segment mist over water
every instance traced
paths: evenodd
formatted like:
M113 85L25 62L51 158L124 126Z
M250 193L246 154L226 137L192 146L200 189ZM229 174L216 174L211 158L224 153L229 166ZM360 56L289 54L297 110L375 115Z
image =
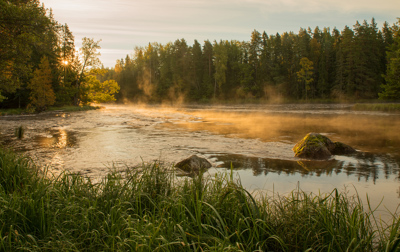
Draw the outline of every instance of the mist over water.
M361 196L368 194L373 205L378 205L384 196L384 205L394 212L400 201L400 115L377 112L356 112L351 110L349 105L253 105L217 106L189 106L173 108L157 106L106 106L102 110L70 113L58 112L48 112L37 115L7 116L0 117L0 137L2 144L24 153L40 164L49 165L49 169L56 174L64 170L75 172L98 179L105 175L110 168L114 166L120 169L139 165L143 162L161 161L168 165L179 161L193 154L205 157L213 164L209 174L233 170L236 176L240 176L243 185L250 190L261 189L282 194L287 193L298 187L305 191L317 193L326 193L336 188L354 193L356 189ZM349 156L333 156L330 160L320 161L302 160L294 157L292 146L310 132L323 133L334 141L339 141L350 145L357 149L359 153ZM15 128L21 125L26 128L24 138L18 141L14 135Z

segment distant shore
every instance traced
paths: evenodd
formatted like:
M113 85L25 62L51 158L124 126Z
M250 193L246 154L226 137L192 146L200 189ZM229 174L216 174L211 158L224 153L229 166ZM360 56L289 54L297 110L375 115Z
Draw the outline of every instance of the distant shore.
M102 106L86 105L84 106L63 106L59 107L55 106L54 107L50 107L45 111L58 111L67 112L84 111L100 109L101 107ZM13 115L32 114L36 114L26 109L18 108L11 108L9 109L0 109L0 116L7 115Z
M212 105L228 105L241 104L239 105L248 104L260 104L258 105L266 104L270 105L279 104L349 104L349 105L353 104L350 108L357 111L372 111L395 112L400 112L400 103L396 102L391 102L363 101L356 103L351 103L347 101L343 102L335 100L311 100L307 101L299 100L296 101L292 100L288 100L276 102L269 102L265 100L253 99L255 100L247 100L225 101L210 101L202 103L194 103L199 105L203 104ZM65 106L57 107L59 106L50 107L45 111L60 111L65 112L84 111L101 109L104 106L94 105L87 105L83 106ZM36 114L26 109L18 108L10 108L8 109L0 109L0 116L7 115ZM192 103L180 104L181 105L189 105L194 104ZM171 106L176 106L172 102Z

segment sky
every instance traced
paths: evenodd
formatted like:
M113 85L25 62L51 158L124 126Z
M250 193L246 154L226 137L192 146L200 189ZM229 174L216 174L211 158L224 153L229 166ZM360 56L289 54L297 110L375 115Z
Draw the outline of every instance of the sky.
M214 41L227 40L249 41L251 34L254 29L262 33L273 34L293 31L297 34L300 29L309 27L313 30L317 26L321 29L325 27L336 28L341 31L346 25L352 27L358 21L362 22L366 19L369 23L374 17L380 29L385 21L391 25L397 22L397 17L400 17L400 5L399 0L247 0L67 0L42 0L46 8L52 9L54 17L61 24L67 24L75 37L75 44L79 49L83 37L92 38L96 41L101 39L100 59L105 67L114 67L117 60L132 54L137 46L144 47L153 42L164 44L180 39L185 39L188 45L192 46L196 38L201 45L206 40Z

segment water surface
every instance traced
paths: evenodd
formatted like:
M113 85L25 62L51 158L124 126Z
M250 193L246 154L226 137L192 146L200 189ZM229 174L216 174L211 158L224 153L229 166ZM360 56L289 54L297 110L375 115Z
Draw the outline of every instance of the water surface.
M42 113L38 115L6 116L0 117L0 134L2 143L28 155L37 162L49 166L50 170L56 174L64 170L80 173L96 179L101 178L113 166L122 168L139 165L143 162L161 161L167 164L175 163L193 154L207 158L213 165L209 173L234 170L235 174L240 177L243 185L250 190L261 189L281 194L288 193L298 187L307 192L326 193L336 188L354 193L356 189L361 196L368 195L373 205L378 205L382 198L384 206L394 212L400 201L400 115L378 112L356 112L351 110L349 105L312 105L276 105L192 106L173 108L154 106L107 106L103 109L94 111L66 113L60 111ZM358 150L357 154L345 156L333 156L330 160L320 161L304 160L293 157L292 146L309 132L323 133L333 140L349 144ZM24 139L17 140L14 135L15 128L21 125L26 128Z

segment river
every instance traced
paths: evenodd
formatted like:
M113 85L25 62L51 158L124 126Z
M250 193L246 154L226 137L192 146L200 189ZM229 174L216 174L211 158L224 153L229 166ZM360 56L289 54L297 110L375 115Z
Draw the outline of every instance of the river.
M272 194L286 194L297 188L307 192L320 193L327 193L337 188L341 191L347 191L351 196L356 190L363 199L367 194L373 208L382 202L381 207L400 214L400 191L400 114L377 112L363 112L350 110L351 105L298 104L292 105L242 105L173 107L128 105L107 105L101 110L66 113L61 111L47 112L35 115L0 116L0 137L2 144L29 156L38 164L48 166L50 172L57 174L65 170L78 172L95 180L101 178L113 167L120 169L137 166L143 163L162 162L168 166L194 154L207 158L214 166L207 172L212 175L218 172L229 172L232 166L236 177L240 177L242 183L249 191L260 190L268 191ZM340 141L353 147L359 151L355 155L336 156L324 161L303 160L294 157L292 146L310 132L323 133L334 141ZM26 129L24 136L20 141L14 136L15 128L22 126Z

